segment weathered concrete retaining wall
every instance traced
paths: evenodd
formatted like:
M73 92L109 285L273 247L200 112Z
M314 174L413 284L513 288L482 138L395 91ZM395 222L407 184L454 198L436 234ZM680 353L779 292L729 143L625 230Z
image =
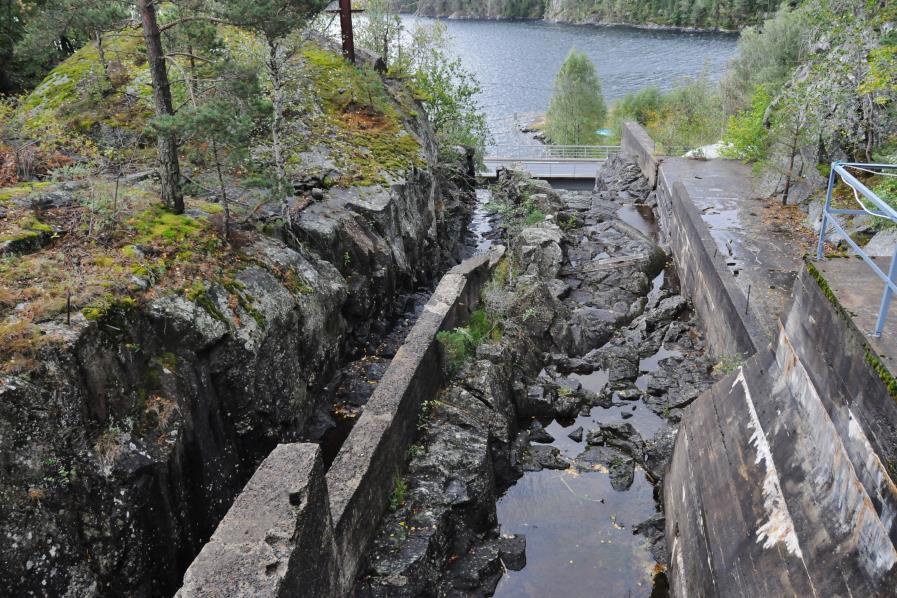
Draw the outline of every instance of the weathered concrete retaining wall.
M183 586L176 596L232 597L237 596L268 596L287 597L321 595L316 590L332 587L334 559L333 530L329 507L329 500L319 445L295 443L278 445L262 463L235 501L209 541L185 574Z
M658 171L661 162L655 155L655 143L641 125L632 121L623 122L621 145L622 152L633 157L641 169L643 174L653 189L657 187Z
M210 541L188 569L179 597L248 595L259 596L334 596L347 594L353 586L359 563L390 497L395 477L404 467L407 451L413 442L421 403L438 392L443 382L441 353L436 334L464 323L477 305L479 293L505 249L497 246L489 254L468 259L443 277L402 347L398 351L327 474L323 475L316 445L281 445L270 454L235 502Z
M705 223L690 197L687 189L681 182L671 183L677 177L664 177L666 164L658 162L653 155L653 142L641 126L634 123L626 123L624 128L623 151L636 158L644 175L649 178L655 176L657 181L657 210L665 243L669 248L679 275L683 294L692 301L703 325L707 342L713 354L717 356L749 356L768 344L762 328L748 308L748 299L736 284Z
M894 447L880 444L879 431L897 426L897 406L882 382L865 361L863 334L838 312L806 269L795 284L794 303L783 324L775 351L765 349L702 396L688 410L680 430L664 493L673 590L675 596L873 596L892 595L897 577L894 518L897 513L897 490L885 464Z

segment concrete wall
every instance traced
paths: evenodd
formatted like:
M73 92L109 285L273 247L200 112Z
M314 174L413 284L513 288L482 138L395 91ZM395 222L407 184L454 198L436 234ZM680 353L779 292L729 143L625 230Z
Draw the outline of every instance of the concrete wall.
M479 293L505 249L497 246L489 254L470 258L445 275L388 368L329 470L325 476L317 444L280 445L265 459L185 575L179 598L231 596L346 596L353 587L359 563L387 505L395 477L405 467L407 451L414 440L421 402L436 395L443 383L441 350L436 333L463 325L477 305Z
M775 350L763 349L736 372L721 381L689 407L680 429L664 492L671 579L674 596L892 596L897 580L896 528L897 490L886 466L887 447L876 447L876 430L897 427L897 405L865 360L863 335L832 304L806 269L795 284L793 305L782 326Z
M652 187L655 188L657 184L660 161L655 155L656 144L641 125L632 121L625 121L622 128L621 148L622 152L634 158Z
M670 578L673 596L892 596L897 585L897 485L897 405L867 357L873 352L861 330L806 267L800 273L792 291L792 303L781 319L773 345L753 314L683 182L691 178L674 159L657 166L657 199L662 231L672 253L684 293L692 300L705 328L709 348L714 354L751 356L744 365L698 398L685 412L664 486L667 543L670 553ZM623 148L637 159L646 177L652 174L655 165L644 157L654 144L632 127Z
M682 293L692 301L703 325L708 345L715 356L747 357L768 344L765 333L748 308L747 298L735 282L707 226L689 196L687 188L679 181L672 183L677 177L663 176L668 165L657 161L653 154L654 143L641 126L630 122L624 123L623 152L636 159L644 175L650 180L655 179L658 204L657 210L664 242L670 250L680 279Z

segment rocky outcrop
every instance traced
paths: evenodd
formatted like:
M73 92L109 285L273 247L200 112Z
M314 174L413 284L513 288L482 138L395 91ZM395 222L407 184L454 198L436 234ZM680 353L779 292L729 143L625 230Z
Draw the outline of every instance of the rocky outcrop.
M292 229L279 236L254 236L230 279L211 276L205 291L193 293L160 293L145 303L112 305L96 320L74 313L70 325L52 320L40 325L65 339L40 350L40 366L28 375L0 377L0 532L5 539L0 552L0 582L17 595L116 595L151 596L170 594L180 585L181 575L259 463L277 443L298 439L319 391L342 361L379 330L372 323L387 321L396 310L395 299L401 293L432 283L456 252L470 202L470 183L437 167L430 129L424 126L414 132L422 138L427 166L413 167L389 185L329 189L327 198L294 215ZM464 174L469 156L461 154L456 171Z

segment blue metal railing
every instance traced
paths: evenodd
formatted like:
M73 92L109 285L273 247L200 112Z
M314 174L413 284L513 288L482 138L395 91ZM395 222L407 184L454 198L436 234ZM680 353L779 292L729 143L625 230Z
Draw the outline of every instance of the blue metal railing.
M875 262L846 232L834 216L839 215L858 215L869 214L877 217L886 218L897 224L897 212L846 170L849 168L861 170L881 175L885 170L897 170L897 164L881 164L845 163L836 161L832 163L820 229L816 260L824 260L824 246L827 227L832 226L885 284L876 325L873 335L877 337L881 335L887 317L892 295L897 292L897 246L892 256L888 273L884 273ZM841 180L852 188L861 209L835 209L831 207L832 194L837 175ZM860 195L874 207L869 209L860 199Z

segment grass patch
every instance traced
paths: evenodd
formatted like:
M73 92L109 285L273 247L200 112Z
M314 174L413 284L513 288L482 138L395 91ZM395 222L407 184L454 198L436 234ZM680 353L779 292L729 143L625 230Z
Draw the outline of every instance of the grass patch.
M393 480L393 489L389 498L389 504L390 510L395 511L405 504L407 489L407 483L402 476L396 473Z
M440 331L437 335L437 339L442 346L450 374L457 372L467 359L475 353L477 347L486 340L499 341L502 334L502 327L496 317L485 310L480 309L472 312L468 326L459 327L449 331Z

